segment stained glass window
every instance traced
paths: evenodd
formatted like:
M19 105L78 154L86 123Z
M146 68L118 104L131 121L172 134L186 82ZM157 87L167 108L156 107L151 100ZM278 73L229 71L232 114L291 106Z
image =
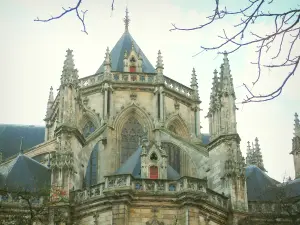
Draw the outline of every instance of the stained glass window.
M88 122L87 122L83 129L83 135L85 138L89 136L89 135L95 131L95 127L93 123L90 121Z
M138 120L133 117L130 117L124 125L121 134L121 164L123 164L137 149L139 145L139 143L141 139L145 134L144 128L142 126L138 121Z
M180 174L180 148L176 145L172 143L166 142L162 142L162 147L166 152L168 155L168 162L170 166Z
M98 158L99 148L99 144L96 144L90 156L90 157L86 170L84 181L84 187L89 187L93 185L97 184L98 165Z

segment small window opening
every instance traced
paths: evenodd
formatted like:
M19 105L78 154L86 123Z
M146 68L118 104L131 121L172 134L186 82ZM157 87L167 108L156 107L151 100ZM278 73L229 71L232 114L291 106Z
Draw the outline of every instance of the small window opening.
M154 153L152 153L150 157L150 160L157 161L158 159L157 155Z

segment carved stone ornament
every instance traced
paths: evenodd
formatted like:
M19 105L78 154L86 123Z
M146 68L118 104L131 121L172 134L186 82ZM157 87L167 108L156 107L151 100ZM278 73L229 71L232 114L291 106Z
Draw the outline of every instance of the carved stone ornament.
M155 207L153 207L152 210L151 210L153 214L153 218L147 222L146 221L146 225L165 225L164 222L160 222L157 220L157 216L156 213L158 213L158 209Z
M175 110L179 110L180 106L179 102L177 100L174 102L174 106Z
M137 94L134 92L133 91L130 95L131 100L135 101L137 98Z

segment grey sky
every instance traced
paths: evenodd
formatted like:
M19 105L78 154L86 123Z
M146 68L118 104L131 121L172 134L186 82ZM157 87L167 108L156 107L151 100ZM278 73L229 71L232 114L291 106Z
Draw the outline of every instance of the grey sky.
M1 104L0 123L15 124L31 124L44 125L43 119L46 111L46 106L50 85L56 90L59 86L61 74L66 48L74 49L75 64L79 72L80 77L91 75L98 69L104 58L105 50L107 46L111 49L121 36L124 30L123 18L127 2L129 9L130 22L129 31L153 65L155 66L158 49L162 52L166 75L189 86L192 69L195 66L200 87L201 108L204 109L201 113L202 132L208 132L208 121L204 118L208 112L209 96L212 82L213 70L219 68L222 62L222 56L216 57L216 53L207 53L191 57L200 50L200 45L217 43L215 37L220 28L227 28L232 31L228 23L224 22L218 27L213 27L203 32L169 32L172 23L183 26L191 26L201 24L208 13L209 4L202 5L201 1L192 1L188 4L184 4L180 1L162 0L144 1L125 0L116 1L115 10L112 14L110 10L111 0L85 0L82 9L89 9L86 19L89 36L81 32L81 25L73 13L60 20L49 23L32 22L35 17L46 18L51 14L55 15L61 12L61 7L73 6L76 1L68 0L57 1L37 0L12 0L0 2L1 27L0 58L1 63L0 72L0 100ZM266 168L272 177L282 181L283 174L294 176L294 171L292 157L289 153L292 149L293 123L293 116L296 111L300 112L299 102L300 98L299 88L300 78L298 70L288 83L281 97L271 102L258 104L238 105L238 131L242 139L241 147L245 157L247 140L254 141L256 135L259 139ZM250 60L255 58L252 48L230 56L229 57L238 103L245 97L245 88L239 87L244 82L250 83L255 79L256 67L250 64ZM281 82L285 74L283 70L276 73L265 71L263 78L255 90L262 93L266 90L272 90ZM256 26L259 31L270 29L266 21ZM298 45L296 51L300 50Z

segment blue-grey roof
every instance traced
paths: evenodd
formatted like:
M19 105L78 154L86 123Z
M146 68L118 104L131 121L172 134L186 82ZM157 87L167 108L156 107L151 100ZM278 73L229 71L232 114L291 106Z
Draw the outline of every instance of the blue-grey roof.
M141 177L140 173L141 169L141 159L140 154L141 156L142 149L140 146L135 152L135 153L130 156L127 160L114 174L130 174L136 178L140 178ZM169 164L167 167L167 179L174 180L179 179L180 177L180 176Z
M206 145L210 142L209 141L210 135L205 133L203 133L201 137L202 139L202 143Z
M0 172L1 176L0 181L0 188L6 188L11 191L21 190L19 189L30 191L36 190L38 189L50 187L51 177L51 171L45 166L25 155L19 154L17 157L8 163L2 164L0 167Z
M111 57L111 61L112 71L116 71L123 72L124 65L123 64L125 49L127 50L128 54L129 54L131 50L132 42L137 53L140 53L141 56L143 61L142 66L143 72L148 73L156 73L155 69L135 41L128 31L123 33L123 34L110 53ZM104 72L104 67L103 62L102 64L96 73Z
M19 149L21 137L23 137L23 142L22 147L25 151L30 148L34 147L34 146L44 142L44 138L45 128L43 127L38 126L20 125L10 125L0 124L0 149L2 152L4 160L5 159L19 153Z
M247 186L248 200L251 201L257 201L262 200L260 201L271 200L275 198L274 194L272 190L276 189L279 182L275 180L270 177L262 170L259 167L252 165L246 167L246 178Z

